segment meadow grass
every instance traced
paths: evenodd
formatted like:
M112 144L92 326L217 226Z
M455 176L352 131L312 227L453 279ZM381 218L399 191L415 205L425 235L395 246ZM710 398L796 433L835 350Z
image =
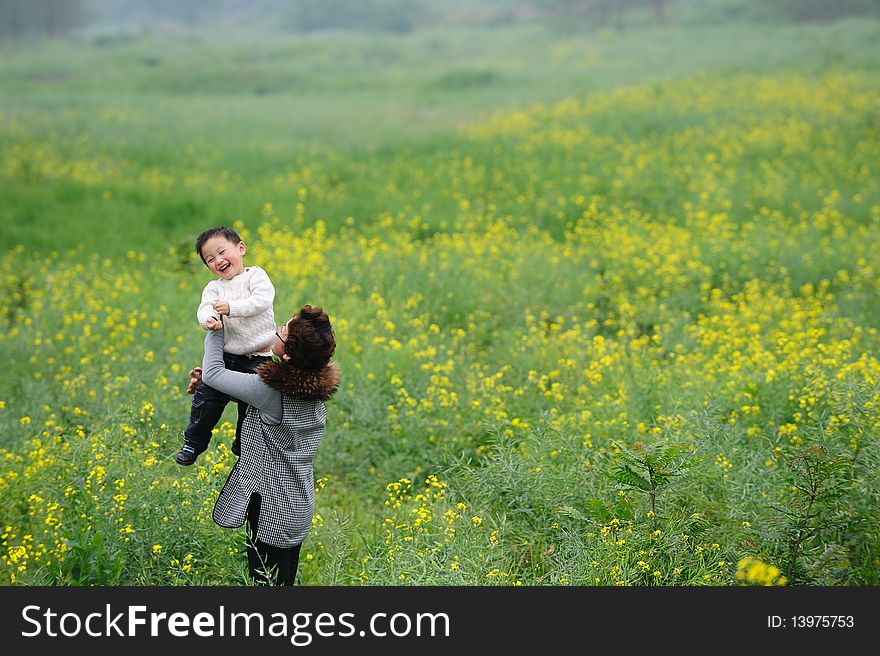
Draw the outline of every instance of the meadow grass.
M331 34L304 36L227 34L152 35L118 41L47 42L25 48L5 45L0 70L4 202L0 214L8 235L0 250L22 245L45 252L57 248L59 233L71 244L97 244L105 255L124 256L133 241L151 245L186 242L207 223L241 219L256 227L264 202L291 210L296 201L296 181L312 175L326 178L329 184L373 184L373 179L351 178L350 164L368 160L373 167L411 147L418 153L454 150L458 125L483 119L498 107L527 107L531 103L586 97L591 92L703 73L716 76L793 70L809 77L835 71L876 72L877 23L868 21L819 26L642 29L624 32L577 33L550 26L516 26L493 30L438 30L398 36ZM341 203L312 198L312 210L334 230L350 215L366 222L396 208L371 189ZM654 117L609 114L605 122L625 131L651 129ZM443 199L432 193L428 198L445 219Z
M2 108L3 250L0 347L6 368L0 387L1 580L17 584L244 584L244 532L219 529L209 518L216 494L232 466L233 407L196 466L184 470L172 462L188 407L186 372L202 355L194 308L207 273L190 247L194 234L207 225L235 220L248 246L246 262L262 265L274 280L279 320L305 303L323 304L334 321L344 386L328 406L328 431L316 458L317 516L301 557L301 581L306 584L665 585L877 584L878 564L878 282L877 58L866 44L878 27L870 22L819 27L571 34L536 27L373 38L336 35L284 41L231 37L220 46L196 36L184 45L147 40L117 45L111 58L96 43L60 44L4 59L3 90L17 92ZM245 82L268 86L240 95Z

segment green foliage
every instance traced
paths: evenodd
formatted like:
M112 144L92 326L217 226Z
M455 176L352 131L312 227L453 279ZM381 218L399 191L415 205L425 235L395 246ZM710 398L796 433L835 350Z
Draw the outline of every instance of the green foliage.
M773 502L768 505L779 514L774 524L775 533L765 536L777 544L774 554L792 584L820 584L831 585L839 582L845 568L849 566L846 551L838 541L841 535L864 527L866 518L860 516L853 502L854 464L850 454L831 455L825 446L811 445L790 453L778 452L778 456L784 464L784 479L787 489L782 502Z

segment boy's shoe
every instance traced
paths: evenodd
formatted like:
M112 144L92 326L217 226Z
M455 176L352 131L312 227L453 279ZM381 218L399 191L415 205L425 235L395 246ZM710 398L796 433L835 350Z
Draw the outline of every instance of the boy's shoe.
M190 442L184 442L184 444L174 457L177 463L183 466L188 466L193 464L197 459L200 454Z
M231 450L234 455L240 457L240 439L236 437L232 444Z

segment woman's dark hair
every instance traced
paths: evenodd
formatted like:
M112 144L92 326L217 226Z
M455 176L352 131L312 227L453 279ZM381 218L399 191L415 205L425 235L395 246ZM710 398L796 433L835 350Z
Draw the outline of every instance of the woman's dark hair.
M285 353L290 356L290 362L293 367L304 369L319 369L325 366L330 360L336 348L336 343L329 317L320 307L305 305L287 324L288 331L284 348Z
M202 249L205 243L211 238L215 236L220 236L236 245L242 241L238 233L233 229L223 226L219 226L210 228L202 232L197 238L195 244L195 250L205 264L205 259L202 253Z

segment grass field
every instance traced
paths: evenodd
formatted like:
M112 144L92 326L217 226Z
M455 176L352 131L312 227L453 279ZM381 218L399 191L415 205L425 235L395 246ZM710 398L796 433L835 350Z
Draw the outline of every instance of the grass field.
M7 584L245 584L244 532L220 529L211 522L212 503L230 468L234 406L197 465L185 470L172 460L189 408L185 373L201 358L202 332L193 318L200 291L210 277L192 250L194 235L211 224L236 223L249 247L245 262L265 267L276 285L276 319L289 316L304 303L322 304L334 321L344 386L328 406L328 430L315 462L318 514L300 562L302 584L701 585L782 584L877 585L880 571L880 373L878 113L880 23L849 21L820 26L645 29L580 33L536 26L420 32L404 36L228 34L48 42L3 52L0 61L0 214L5 236L0 250L0 349L6 369L0 381L0 580Z

